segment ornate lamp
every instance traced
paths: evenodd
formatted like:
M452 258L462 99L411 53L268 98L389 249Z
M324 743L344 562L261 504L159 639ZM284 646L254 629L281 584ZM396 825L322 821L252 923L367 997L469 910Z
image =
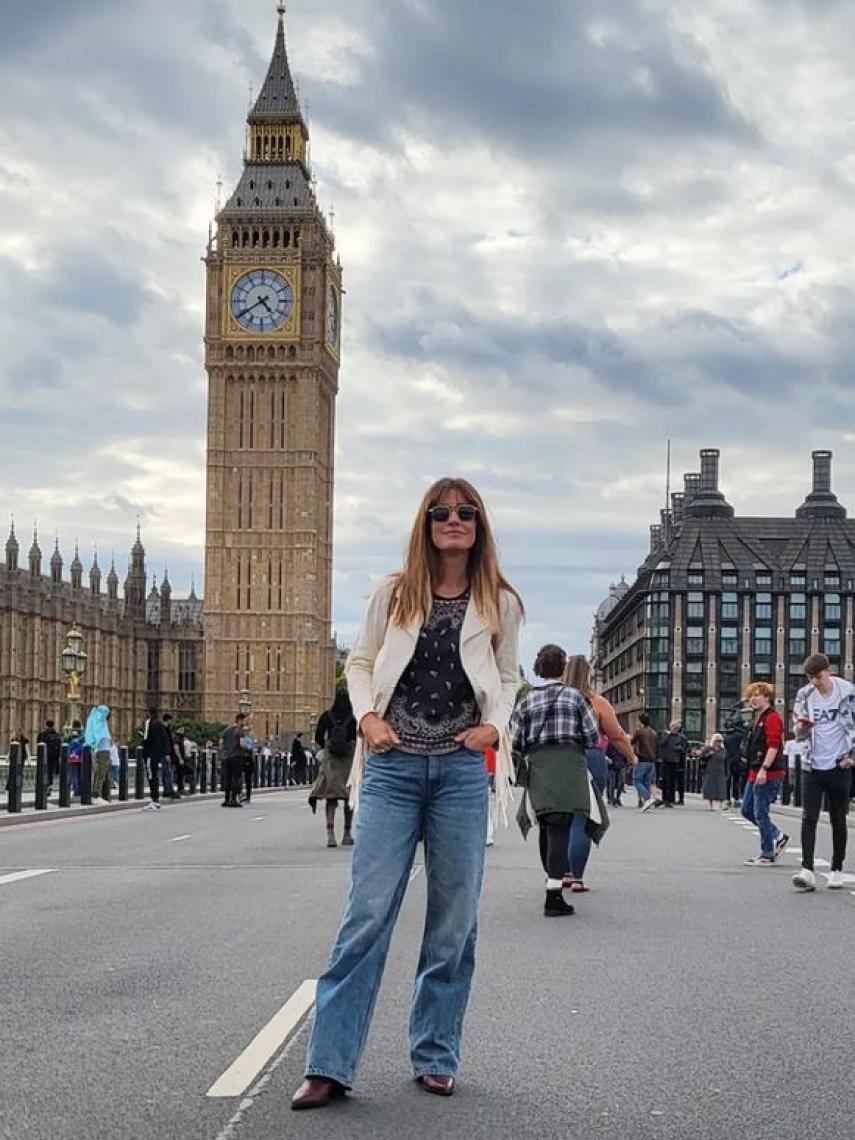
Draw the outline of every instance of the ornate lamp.
M66 644L60 656L60 663L67 680L67 698L69 706L69 728L75 719L80 719L80 701L81 697L80 684L81 677L85 670L88 658L83 646L83 636L75 623L66 637Z

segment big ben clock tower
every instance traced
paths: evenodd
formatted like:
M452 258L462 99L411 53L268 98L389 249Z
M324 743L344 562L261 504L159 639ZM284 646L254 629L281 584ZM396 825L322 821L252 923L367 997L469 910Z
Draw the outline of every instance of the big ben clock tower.
M205 696L207 720L231 722L241 693L248 692L253 707L252 724L256 737L307 729L333 695L334 651L331 635L332 518L334 426L341 334L341 267L334 254L334 240L317 205L311 183L308 155L309 132L300 108L288 62L285 38L285 3L279 3L275 50L265 82L249 116L244 169L238 185L219 215L207 255L205 363L208 379L206 564L205 579Z

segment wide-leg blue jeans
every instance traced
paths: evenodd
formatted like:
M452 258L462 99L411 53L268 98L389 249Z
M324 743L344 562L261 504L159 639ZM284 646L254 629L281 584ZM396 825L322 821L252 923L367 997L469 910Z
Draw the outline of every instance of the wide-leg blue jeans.
M352 1087L363 1052L394 926L406 891L418 841L424 835L427 905L424 932L413 997L409 1030L411 1058L414 1074L456 1075L459 1066L461 1033L474 969L478 903L482 882L488 802L488 780L484 755L464 749L442 756L419 756L395 751L367 756L356 823L351 882L346 908L327 970L318 981L314 1024L305 1074L330 1078Z

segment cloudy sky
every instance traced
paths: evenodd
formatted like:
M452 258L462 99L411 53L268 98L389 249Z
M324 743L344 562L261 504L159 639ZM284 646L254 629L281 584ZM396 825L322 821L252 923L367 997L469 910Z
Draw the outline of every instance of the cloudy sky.
M740 514L792 513L809 487L811 447L834 448L836 490L855 510L855 419L853 415L855 220L855 7L847 0L296 0L287 13L290 59L310 115L319 200L334 212L348 290L339 417L335 625L347 642L373 576L396 566L417 498L434 476L457 471L477 481L491 505L507 571L527 601L526 657L546 638L585 648L593 610L615 577L635 574L664 495L665 440L672 436L676 476L696 468L699 447L721 446L723 486ZM204 246L219 174L229 192L239 176L249 83L259 89L276 30L274 0L144 0L46 0L7 11L0 40L0 505L15 516L26 550L34 517L47 553L57 530L68 562L77 535L87 566L94 542L123 577L138 512L153 572L168 564L177 594L202 579L205 386L201 352Z

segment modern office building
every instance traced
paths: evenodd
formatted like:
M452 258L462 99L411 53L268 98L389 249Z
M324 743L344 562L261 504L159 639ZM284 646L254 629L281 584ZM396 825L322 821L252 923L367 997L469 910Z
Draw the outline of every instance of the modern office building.
M795 692L803 682L802 663L810 652L823 651L839 674L853 680L853 606L855 602L855 524L832 490L831 451L813 452L813 486L791 517L738 517L719 487L719 450L702 450L700 472L685 475L683 491L672 494L670 507L650 529L650 550L633 583L626 591L614 589L596 615L592 644L595 670L603 693L613 702L623 724L632 730L641 711L648 709L657 728L679 719L690 739L706 739L724 723L750 680L765 680L775 684L777 708L788 720Z

